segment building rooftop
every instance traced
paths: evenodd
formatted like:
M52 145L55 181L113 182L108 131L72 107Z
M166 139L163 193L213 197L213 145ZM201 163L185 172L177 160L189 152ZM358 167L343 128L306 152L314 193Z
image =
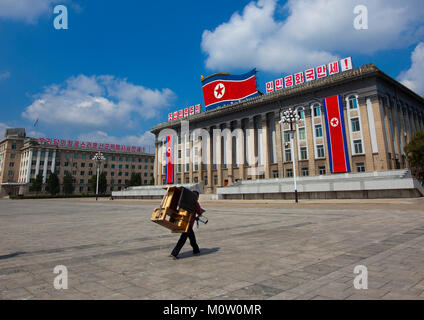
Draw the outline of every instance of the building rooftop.
M382 71L373 63L343 72L320 79L298 85L288 89L280 90L253 98L248 99L235 103L227 105L210 110L202 112L196 115L190 116L189 122L205 120L254 107L260 104L297 96L324 87L329 87L342 84L349 81L377 76L383 78L389 82L396 85L402 90L424 104L424 98L420 96ZM152 128L151 132L155 134L161 130L167 128L178 127L184 118L160 123Z

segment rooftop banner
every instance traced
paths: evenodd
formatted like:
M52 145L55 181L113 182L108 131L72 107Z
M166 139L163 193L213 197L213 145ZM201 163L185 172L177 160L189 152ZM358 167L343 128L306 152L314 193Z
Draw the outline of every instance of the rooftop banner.
M236 102L248 98L254 97L260 95L256 87L256 78L255 80L256 69L254 69L249 72L241 75L231 75L227 73L218 73L205 78L201 77L202 87L206 111L224 105Z

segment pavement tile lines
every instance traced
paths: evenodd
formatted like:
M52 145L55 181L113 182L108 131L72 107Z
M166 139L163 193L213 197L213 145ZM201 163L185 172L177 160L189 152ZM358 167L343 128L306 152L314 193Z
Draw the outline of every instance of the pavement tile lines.
M264 211L253 207L221 211L211 206L210 211L218 219L229 216L228 223L218 222L199 234L202 243L207 244L213 240L213 245L206 249L210 254L192 257L188 243L184 248L179 261L171 261L166 254L176 242L163 242L176 234L158 234L153 236L137 237L131 228L126 238L109 240L98 230L91 238L99 241L47 249L43 243L30 246L9 246L18 249L13 252L4 252L0 257L0 299L178 299L182 298L201 299L347 299L424 299L424 224L420 214L416 211L383 210L375 209L367 211L344 210L276 209ZM71 288L66 292L59 293L52 288L52 266L58 264L69 265ZM353 288L353 267L359 264L367 265L369 274L369 290L357 290ZM120 210L127 221L119 227L132 228L136 211L145 210L148 217L153 206L127 206L127 210ZM193 285L190 289L172 277L183 277L185 270L194 266L199 271L192 281ZM92 215L83 205L73 219L79 220L79 216L86 218ZM19 241L34 239L37 234L29 230ZM109 212L102 219L116 225L117 219ZM154 230L156 226L145 221L142 225L146 233ZM18 221L20 213L15 216L8 215L7 223ZM43 213L30 213L35 221L43 217ZM253 214L256 210L261 212L261 218L257 220ZM94 212L95 219L88 221L94 224L101 214ZM237 223L241 214L247 215L241 224ZM54 220L55 214L51 209L47 217ZM25 265L33 259L39 263ZM62 213L59 218L68 217L67 213ZM176 273L170 276L170 267ZM72 228L72 232L84 232ZM50 231L54 223L45 230ZM255 255L248 255L254 249ZM101 223L99 230L106 225Z

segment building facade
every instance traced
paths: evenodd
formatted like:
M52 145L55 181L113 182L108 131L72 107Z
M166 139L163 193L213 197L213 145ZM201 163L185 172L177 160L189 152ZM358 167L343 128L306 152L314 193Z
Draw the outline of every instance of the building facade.
M296 163L296 176L317 176L330 174L329 155L327 140L327 130L324 123L323 98L341 95L343 102L344 123L347 140L347 151L351 172L369 172L408 168L404 148L416 132L424 130L424 99L383 72L373 64L364 66L291 88L274 92L198 114L186 119L173 120L159 124L150 131L156 136L155 145L155 166L154 175L156 184L166 184L165 175L167 171L166 135L175 135L173 152L174 164L174 183L190 183L203 182L208 193L216 193L216 188L229 185L240 180L265 179L292 177L294 173L293 156ZM295 128L294 145L290 144L290 134L288 125L280 124L280 111L289 108L296 109L301 119Z
M91 193L89 180L92 176L97 174L97 165L92 159L97 150L40 143L40 139L26 137L24 129L7 129L5 137L0 143L0 192L3 196L8 194L29 193L29 187L40 172L43 176L44 184L50 172L56 172L62 185L64 175L68 172L73 176L74 194ZM153 183L154 155L146 152L134 152L106 150L100 150L106 159L101 163L100 172L106 173L107 185L107 193L116 190L120 190L127 186L132 174L141 174L141 185L149 185ZM42 190L45 191L45 185Z

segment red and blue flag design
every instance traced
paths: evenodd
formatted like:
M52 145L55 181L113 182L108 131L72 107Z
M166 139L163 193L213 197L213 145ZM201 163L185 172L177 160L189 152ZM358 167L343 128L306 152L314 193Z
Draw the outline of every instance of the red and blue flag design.
M343 104L341 95L335 95L337 96L328 97L323 100L326 131L327 133L327 139L330 169L331 173L343 173L351 171L350 166L349 158L346 135L345 124L343 110Z
M239 101L248 98L254 97L259 95L256 85L256 78L255 80L256 69L254 69L249 72L241 75L217 74L210 76L202 80L202 87L206 111L217 107Z
M173 150L173 136L169 134L166 138L166 183L169 184L173 184L174 182L174 171Z

